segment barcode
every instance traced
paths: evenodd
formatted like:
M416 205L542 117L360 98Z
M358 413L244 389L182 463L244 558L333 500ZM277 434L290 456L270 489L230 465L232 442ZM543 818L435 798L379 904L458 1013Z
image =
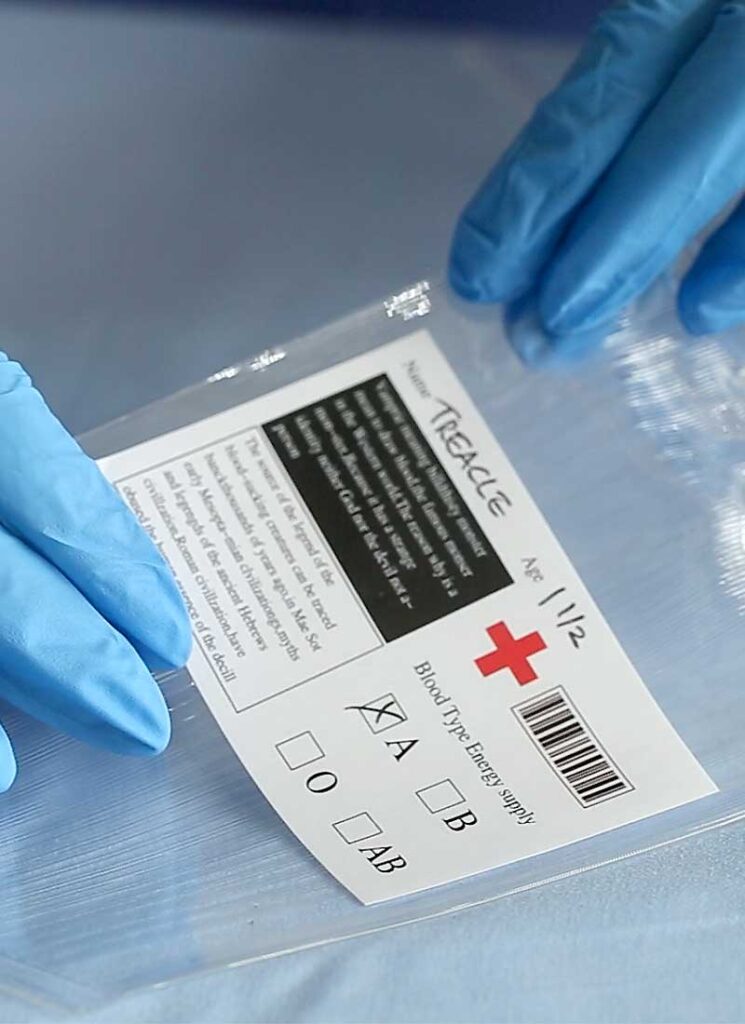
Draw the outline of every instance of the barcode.
M583 806L590 806L630 791L634 788L610 758L561 687L557 688L514 707L513 711L525 730L562 781Z

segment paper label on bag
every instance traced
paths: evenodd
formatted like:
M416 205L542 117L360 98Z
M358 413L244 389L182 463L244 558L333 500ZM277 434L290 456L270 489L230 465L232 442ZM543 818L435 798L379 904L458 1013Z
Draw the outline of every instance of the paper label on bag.
M421 331L239 406L102 460L101 465L172 566L187 601L195 638L189 670L209 708L242 762L289 827L334 876L363 902L372 903L439 885L603 832L714 792L716 788L656 705L508 460L427 331Z

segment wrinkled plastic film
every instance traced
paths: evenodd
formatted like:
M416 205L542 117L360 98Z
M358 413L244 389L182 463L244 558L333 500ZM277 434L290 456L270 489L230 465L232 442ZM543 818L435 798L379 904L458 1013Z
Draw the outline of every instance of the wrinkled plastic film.
M228 746L185 671L161 680L174 722L174 740L164 757L150 761L127 760L92 751L12 712L3 712L23 766L17 784L3 801L0 829L0 975L7 988L63 1006L88 1006L126 991L185 975L283 953L473 906L737 819L745 812L745 763L740 726L745 704L740 668L745 661L745 339L735 334L697 343L683 337L664 287L630 316L598 355L568 371L528 371L519 363L503 336L496 312L466 308L439 287L421 285L282 348L268 352L87 435L82 442L93 457L103 456L216 413L425 326L448 358L561 542L644 681L686 744L720 788L719 794L620 829L411 897L364 909L309 854L272 810Z

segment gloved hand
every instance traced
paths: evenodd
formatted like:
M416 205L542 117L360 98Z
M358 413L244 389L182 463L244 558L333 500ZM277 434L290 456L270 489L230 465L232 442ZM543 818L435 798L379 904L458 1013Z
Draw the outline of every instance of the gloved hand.
M602 16L573 67L556 90L548 96L462 213L451 251L450 278L455 291L474 301L514 303L513 313L530 308L545 331L552 355L567 353L614 318L619 309L642 292L725 205L745 188L745 3L716 0L626 0ZM745 201L703 247L680 288L679 309L685 325L692 333L708 333L745 321ZM528 360L539 355L528 335L522 353Z
M191 639L188 619L174 580L153 543L93 463L55 419L21 367L0 353L0 696L42 720L81 739L121 753L144 754L159 752L169 741L170 727L166 705L148 669L182 666L188 655ZM0 791L8 788L16 773L15 759L7 736L0 726Z

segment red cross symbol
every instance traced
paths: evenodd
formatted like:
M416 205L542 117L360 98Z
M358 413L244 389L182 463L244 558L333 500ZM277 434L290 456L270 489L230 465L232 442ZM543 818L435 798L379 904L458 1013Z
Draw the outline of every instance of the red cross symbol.
M533 632L519 638L513 637L505 623L499 622L487 628L487 632L495 646L495 650L484 655L474 661L482 676L487 677L505 668L509 669L518 683L522 685L535 681L539 677L530 664L530 657L546 649L546 644L538 632Z

